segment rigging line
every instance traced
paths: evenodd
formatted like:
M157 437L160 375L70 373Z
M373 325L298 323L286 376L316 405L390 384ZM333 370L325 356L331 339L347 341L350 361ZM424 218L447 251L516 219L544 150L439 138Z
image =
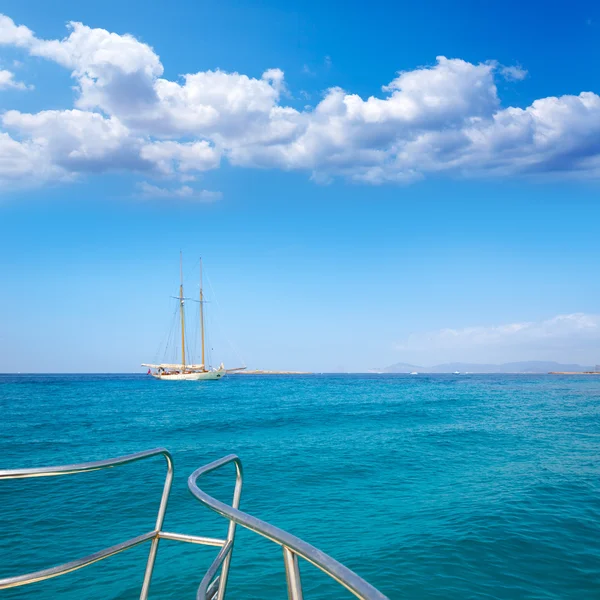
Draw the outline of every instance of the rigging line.
M245 367L245 362L237 349L234 345L230 340L226 334L218 319L211 319L212 329L217 331L225 340L235 356L236 356L236 360L240 362Z
M174 325L176 321L172 320L171 328L170 328L168 337L167 342L164 348L162 357L156 362L174 362L170 360L169 349L170 349L172 341Z
M189 358L189 364L195 364L199 361L196 360L196 351L197 335L190 335L189 330L195 332L197 328L196 325L195 311L190 312L188 311L187 315L187 320L186 325L188 325L186 337L186 351Z
M177 310L175 307L171 321L171 323L165 334L162 337L161 341L157 350L154 355L155 359L155 362L158 362L161 351L161 349L165 347L165 339L168 346L171 333L173 326L173 321L176 315Z
M191 320L190 324L194 333L191 337L192 341L192 353L191 355L193 364L201 362L197 360L197 353L198 335L197 333L199 326L197 315L195 310L191 313L195 316Z
M188 310L186 314L187 322L187 327L186 346L190 361L194 364L198 364L202 362L198 355L198 343L200 323L197 309L192 310ZM184 298L187 303L192 302L199 305L199 301L196 297L199 289L199 283L197 279L197 275L200 265L200 259L196 259L193 264L185 270L185 281L193 280L193 284L189 284L187 289L189 296Z
M212 368L213 364L212 341L211 332L215 329L211 312L206 310L204 314L205 324L205 361L208 368Z
M184 287L184 290L187 286L187 281L189 281L189 275L191 272L190 266L182 269L180 280L180 285ZM188 336L185 336L184 348L188 358L187 363L193 364L193 356L190 352L190 341ZM189 332L190 323L186 322L185 330ZM182 300L187 301L194 299L184 296ZM185 318L187 322L190 316L187 311L186 311ZM176 352L174 352L174 362L177 362ZM171 296L175 298L180 301L182 298L179 296L175 297ZM199 265L199 260L193 266Z
M214 344L214 339L212 335L211 336L211 331L214 331L218 328L215 325L215 319L213 314L209 310L208 315L209 323L208 332L206 338L206 354L211 365L213 365L214 351L213 342ZM215 359L215 363L219 363Z
M199 336L198 331L200 326L199 319L196 311L189 311L186 315L189 325L185 330L194 332L192 336L192 341L189 340L189 334L186 338L186 350L189 356L194 358L193 362L198 364L202 360L197 360L198 340ZM192 286L194 290L199 292L199 283L197 280L198 271L202 260L199 257L191 266L184 269L184 284L191 279L197 281ZM184 300L200 304L199 300L193 297L184 297ZM190 348L192 349L192 353L190 353Z
M184 269L184 284L191 279L195 281L194 287L195 289L198 287L197 278L200 263L200 259L197 259L191 267Z
M242 364L242 366L247 366L243 358L235 345L231 341L228 336L223 327L219 327L226 341L234 352L237 358ZM212 297L221 315L223 314L221 306L216 295L210 278L205 271L205 277L209 284L212 293Z
M214 329L214 327L209 327L207 332L205 334L206 357L207 362L210 367L212 367L212 339L210 334L210 330ZM212 324L212 319L210 319L210 323Z
M178 311L179 313L178 306L175 306L172 319L169 333L169 337L165 349L163 357L163 362L169 362L174 363L176 362L175 351L175 347L173 344L173 356L169 355L169 349L174 342L175 332L177 323Z

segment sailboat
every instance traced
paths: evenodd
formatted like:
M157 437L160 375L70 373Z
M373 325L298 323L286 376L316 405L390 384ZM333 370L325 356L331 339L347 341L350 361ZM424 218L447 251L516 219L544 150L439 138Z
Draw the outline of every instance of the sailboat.
M226 370L222 362L218 368L207 368L205 362L205 337L204 314L204 300L202 280L202 259L200 259L200 292L199 296L200 318L201 356L201 364L186 363L185 334L185 300L183 288L183 277L182 256L180 252L180 270L179 307L181 330L181 363L168 363L154 364L142 363L142 366L150 368L148 373L158 380L218 380L228 373L243 370L247 367Z

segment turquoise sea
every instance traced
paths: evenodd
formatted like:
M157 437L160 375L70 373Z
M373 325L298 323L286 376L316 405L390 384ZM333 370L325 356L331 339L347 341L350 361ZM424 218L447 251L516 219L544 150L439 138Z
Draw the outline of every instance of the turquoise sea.
M175 456L175 479L165 527L168 531L225 536L226 522L198 504L187 490L186 477L198 466L234 451L246 467L242 509L291 531L339 559L393 599L600 599L600 378L490 375L397 375L231 376L219 382L159 382L141 375L0 375L0 469L69 463L112 457L165 445ZM64 477L0 482L0 577L52 566L152 530L164 475L164 461L159 458L121 468ZM132 599L138 596L148 549L145 545L75 573L50 581L0 592L0 599ZM228 598L267 600L286 597L281 549L249 532L239 529L233 559ZM150 595L155 598L190 599L216 550L162 540ZM331 599L352 597L305 562L301 566L306 598ZM224 499L230 499L234 469L207 477L207 490Z

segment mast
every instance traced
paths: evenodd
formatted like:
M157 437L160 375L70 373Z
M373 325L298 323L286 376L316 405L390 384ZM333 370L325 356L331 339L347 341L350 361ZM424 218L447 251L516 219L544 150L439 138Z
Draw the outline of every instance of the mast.
M179 296L180 304L181 328L181 338L182 348L181 352L182 362L182 370L185 370L185 325L184 308L183 285L182 255L182 253L180 250L180 298Z
M202 258L200 258L200 298L199 296L200 304L200 320L201 342L202 353L201 362L204 371L206 371L205 362L205 350L204 327L203 299L203 292L202 269Z

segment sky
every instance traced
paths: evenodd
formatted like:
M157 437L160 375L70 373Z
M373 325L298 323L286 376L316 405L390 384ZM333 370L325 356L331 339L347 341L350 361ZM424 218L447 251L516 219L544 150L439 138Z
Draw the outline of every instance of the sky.
M198 257L205 262L209 345L213 363L255 368L321 371L364 371L402 362L428 366L442 362L504 362L528 359L600 364L600 71L600 7L590 2L419 2L204 2L53 2L4 0L0 26L0 372L140 372L140 362L160 360L176 306L180 250L183 254L186 294L198 294ZM195 305L188 303L190 325L195 323Z

